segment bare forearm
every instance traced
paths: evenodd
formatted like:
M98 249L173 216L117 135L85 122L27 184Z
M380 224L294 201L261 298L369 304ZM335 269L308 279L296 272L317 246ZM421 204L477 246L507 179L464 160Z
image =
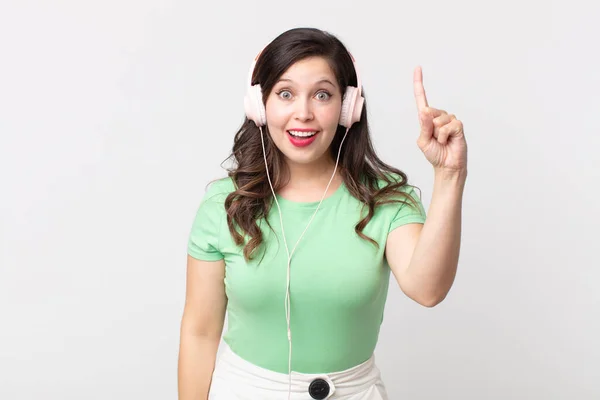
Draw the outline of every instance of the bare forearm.
M178 388L179 400L205 400L207 399L215 363L217 351L220 339L183 332L180 339L180 345L178 367Z
M407 275L415 292L420 294L424 304L434 306L443 300L451 288L456 274L460 250L461 236L462 203L463 193L467 171L457 171L449 172L436 170L435 173L433 193L427 217L407 270Z

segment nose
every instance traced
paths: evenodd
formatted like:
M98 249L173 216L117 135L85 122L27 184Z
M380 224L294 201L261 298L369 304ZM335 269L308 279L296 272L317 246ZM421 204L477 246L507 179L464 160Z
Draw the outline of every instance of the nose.
M295 106L295 118L300 121L305 121L313 119L313 113L311 101L310 99L297 99Z

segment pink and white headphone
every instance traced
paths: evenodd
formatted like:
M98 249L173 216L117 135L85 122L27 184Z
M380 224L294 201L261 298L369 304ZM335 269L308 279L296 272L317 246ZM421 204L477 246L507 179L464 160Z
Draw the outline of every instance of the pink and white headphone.
M364 100L362 96L362 86L356 63L352 55L350 53L357 78L357 87L347 86L343 99L340 117L339 124L349 129L355 122L360 121ZM262 90L259 84L255 85L251 85L252 77L257 60L261 53L258 54L252 62L249 73L248 78L247 92L244 99L244 106L247 118L255 122L258 127L266 125L266 113L262 98Z

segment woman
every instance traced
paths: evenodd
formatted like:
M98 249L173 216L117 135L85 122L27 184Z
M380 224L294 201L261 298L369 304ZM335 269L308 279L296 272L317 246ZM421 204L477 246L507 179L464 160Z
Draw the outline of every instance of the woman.
M403 172L379 160L370 141L366 106L354 60L341 42L334 36L320 30L303 28L284 32L263 49L251 67L248 93L245 100L246 120L235 136L232 154L235 163L227 177L211 184L198 209L189 237L186 300L182 321L178 376L180 400L217 399L318 399L371 400L388 398L373 355L379 333L391 271L404 293L418 303L430 308L444 299L453 282L459 256L462 194L466 177L466 146L461 122L447 112L429 107L423 90L421 70L415 70L415 95L422 129L417 144L434 167L434 188L427 219L419 197ZM216 357L227 310L229 327L223 338L221 357Z

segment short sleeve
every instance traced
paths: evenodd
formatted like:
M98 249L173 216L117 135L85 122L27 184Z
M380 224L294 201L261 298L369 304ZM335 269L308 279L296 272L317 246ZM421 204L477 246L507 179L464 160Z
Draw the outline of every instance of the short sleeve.
M408 198L403 200L408 204L398 203L398 210L391 222L389 230L390 232L394 229L403 225L411 223L424 223L426 219L426 213L419 195L413 186L406 186L404 190L416 203L417 207L410 202Z
M188 254L197 259L208 261L216 261L224 258L219 248L219 241L222 218L225 216L223 201L218 200L223 196L214 195L210 188L198 207L189 236L187 250Z

